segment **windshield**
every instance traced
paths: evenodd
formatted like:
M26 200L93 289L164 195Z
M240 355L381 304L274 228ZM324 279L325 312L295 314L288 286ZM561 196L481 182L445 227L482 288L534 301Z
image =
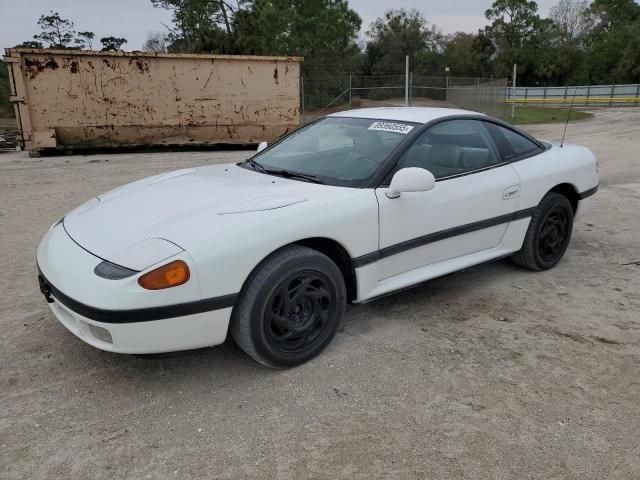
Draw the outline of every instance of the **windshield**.
M320 178L326 183L340 185L354 185L372 176L392 151L416 125L405 122L352 118L328 117L301 128L270 148L254 156L253 160L270 173L277 170L308 175Z

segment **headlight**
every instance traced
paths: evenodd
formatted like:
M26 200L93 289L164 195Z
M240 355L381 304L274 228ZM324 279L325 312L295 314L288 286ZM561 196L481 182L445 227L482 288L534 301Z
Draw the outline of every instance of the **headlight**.
M177 260L149 272L139 278L138 282L141 287L150 290L158 290L182 285L188 281L190 277L190 272L186 263L181 260Z
M116 264L107 261L103 261L94 268L94 273L100 277L111 280L117 280L129 277L139 272L138 271L126 268Z

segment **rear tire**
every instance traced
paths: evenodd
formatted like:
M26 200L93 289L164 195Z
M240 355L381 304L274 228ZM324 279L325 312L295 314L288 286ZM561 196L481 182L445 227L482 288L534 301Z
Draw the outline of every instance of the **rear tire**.
M570 202L565 196L557 193L549 192L541 201L531 219L521 250L512 256L511 260L518 265L536 271L548 270L554 267L564 255L571 239L574 212Z
M254 270L245 283L232 316L230 328L231 334L241 349L259 363L272 368L285 368L299 365L315 357L330 343L343 319L346 303L346 288L341 272L333 261L318 251L298 245L281 248L268 257Z

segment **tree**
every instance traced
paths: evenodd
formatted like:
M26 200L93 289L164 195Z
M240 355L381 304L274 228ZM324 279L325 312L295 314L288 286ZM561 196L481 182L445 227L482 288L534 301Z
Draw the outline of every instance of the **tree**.
M625 27L637 21L640 17L640 5L633 0L594 0L590 6L589 11L594 18L600 31L610 32L617 27Z
M172 11L173 27L168 27L169 33L167 37L168 43L168 50L176 52L191 52L206 51L212 37L216 37L215 46L209 45L214 48L220 47L221 30L217 22L221 20L227 25L229 24L229 12L231 8L226 2L219 0L205 0L201 1L185 0L150 0L154 7L167 9ZM230 26L226 32L231 35Z
M10 95L10 90L9 73L7 67L4 62L0 59L0 117L14 117L14 110L12 105L9 99Z
M72 48L87 49L92 49L95 33L88 31L75 32L74 27L74 22L70 20L62 18L58 12L50 11L49 15L41 15L37 23L42 31L38 34L33 36L34 40L23 42L16 47L25 48L35 48L68 49ZM104 37L101 41L106 40L109 44L103 44L106 50L119 49L127 40L115 37Z
M587 50L576 77L582 82L589 83L631 83L640 81L640 73L638 67L640 60L640 43L637 38L640 31L640 6L632 0L596 0L589 6L589 13L592 17L593 28L586 40Z
M108 37L104 37L99 40L103 46L102 51L117 51L121 50L123 45L128 41L124 38L110 36Z
M89 31L83 32L78 32L75 41L76 46L81 49L86 49L91 50L93 41L95 34Z
M370 39L366 47L366 59L368 72L376 74L396 74L404 71L405 57L408 55L413 66L413 70L419 73L432 70L442 49L443 38L437 29L426 20L418 10L409 10L401 9L388 11L385 15L372 23L367 35Z
M478 66L478 75L484 77L490 77L494 76L494 70L493 65L496 54L496 48L493 42L487 35L484 30L479 30L477 35L474 38L471 47L474 59Z
M444 39L443 64L450 69L451 75L458 76L484 76L484 72L481 65L477 61L478 56L474 49L478 35L461 32L456 32L455 34L448 36Z
M640 82L640 22L636 21L628 27L627 36L628 40L625 46L621 52L619 61L612 73L615 79L620 79L620 81L634 83Z
M234 39L234 50L239 53L248 54L289 55L303 55L305 59L302 67L305 75L324 75L348 72L356 69L359 61L359 52L356 41L361 22L357 13L349 8L346 0L255 0L247 9L237 10L233 23Z
M47 15L41 15L37 23L41 29L41 33L34 35L34 39L43 43L49 48L65 49L70 48L75 36L74 23L69 20L61 18L57 12L52 11Z
M167 53L167 34L163 32L154 32L148 34L147 38L143 44L142 50L146 52L161 53Z
M592 24L591 18L589 14L589 4L587 0L560 0L550 11L549 17L555 25L561 37L565 41L578 41L584 38L590 31Z
M491 8L485 11L486 18L492 22L483 32L493 43L495 50L495 56L493 60L494 71L497 76L504 77L510 76L513 64L518 64L519 76L526 82L533 81L539 68L540 53L548 49L551 36L552 21L541 18L537 13L538 7L536 2L527 0L495 0Z
M41 42L37 41L25 41L20 44L16 45L16 48L25 48L42 49L45 47L44 46Z

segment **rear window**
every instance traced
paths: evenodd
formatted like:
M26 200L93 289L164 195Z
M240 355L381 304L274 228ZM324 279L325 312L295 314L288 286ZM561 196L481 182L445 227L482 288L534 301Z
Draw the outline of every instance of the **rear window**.
M536 154L542 151L538 145L522 135L512 130L494 124L488 123L487 126L491 132L500 148L506 161L525 156Z

